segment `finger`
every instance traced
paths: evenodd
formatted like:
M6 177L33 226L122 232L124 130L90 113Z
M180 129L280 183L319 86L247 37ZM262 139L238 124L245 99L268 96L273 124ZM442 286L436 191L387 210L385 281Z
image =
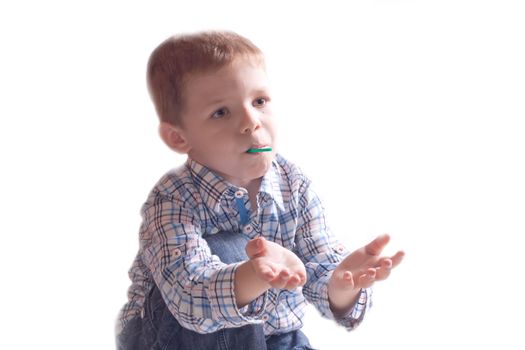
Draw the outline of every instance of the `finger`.
M273 270L273 269L268 266L264 266L266 267L261 267L261 272L262 274L268 282L276 278L277 276L277 275Z
M289 283L294 284L297 286L301 282L301 278L297 275L294 275L290 278Z
M358 279L357 287L362 288L367 288L371 286L375 280L373 276L372 278L368 273L363 273L365 274L361 274Z
M384 280L390 275L391 271L391 267L387 266L381 266L383 267L376 268L376 272L375 279L376 281L383 280Z
M352 289L354 288L354 282L353 275L350 271L346 271L341 275L341 279L343 284L345 288Z
M262 237L257 237L257 238L250 240L246 245L245 249L247 256L251 259L252 259L259 256L260 255L265 251L266 247L266 242L264 238Z
M277 278L269 282L269 284L270 284L272 288L278 289L282 289L286 286L286 282L283 282L281 279Z
M393 263L392 264L392 259L389 257L382 257L372 266L377 269L382 267L386 267L391 268Z
M292 290L298 287L301 280L299 276L295 275L293 276L291 276L286 285L285 288L289 290Z
M380 260L380 264L379 267L382 268L392 268L393 264L392 259L390 258L384 258Z
M352 290L357 282L357 278L355 282L354 280L354 276L351 271L345 270L343 271L334 271L331 277L330 282L332 284L332 288L334 288L338 290Z
M287 284L291 276L289 271L287 269L283 269L271 283L272 287L280 289L284 288Z
M306 273L299 273L300 281L300 285L302 286L307 282L307 278Z
M296 273L295 275L299 281L297 284L299 286L304 286L304 285L306 282L306 273L298 272L300 273Z
M279 274L279 277L280 279L288 281L291 277L290 271L286 268L283 268Z
M395 267L399 265L403 259L405 255L406 254L402 251L399 251L391 258L392 262L392 267Z
M390 237L388 234L384 234L379 236L371 242L365 246L365 250L367 254L376 256L380 254L390 239Z

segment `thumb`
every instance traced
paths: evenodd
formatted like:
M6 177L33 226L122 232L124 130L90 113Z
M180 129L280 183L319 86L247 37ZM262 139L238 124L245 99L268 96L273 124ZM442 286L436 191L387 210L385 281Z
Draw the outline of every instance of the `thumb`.
M376 256L381 254L381 253L384 248L388 243L390 239L390 237L388 234L384 234L379 236L371 242L365 246L365 250L367 254Z
M264 252L266 244L265 239L262 237L258 237L249 241L246 245L245 249L247 256L251 259L258 257L260 254Z

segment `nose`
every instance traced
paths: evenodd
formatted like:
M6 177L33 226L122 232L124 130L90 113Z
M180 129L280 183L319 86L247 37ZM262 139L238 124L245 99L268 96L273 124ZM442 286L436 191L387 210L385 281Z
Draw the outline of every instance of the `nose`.
M248 107L243 109L242 113L241 126L241 133L245 134L252 133L256 130L261 127L261 123L259 115L259 111L252 107Z

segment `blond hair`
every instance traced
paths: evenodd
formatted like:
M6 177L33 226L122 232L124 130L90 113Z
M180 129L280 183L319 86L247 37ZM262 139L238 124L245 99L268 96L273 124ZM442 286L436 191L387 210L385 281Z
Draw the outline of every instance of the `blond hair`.
M187 34L172 36L160 44L150 55L147 68L147 82L150 95L160 120L179 126L182 122L181 117L184 107L184 85L191 74L208 72L217 70L231 63L238 58L254 59L259 63L264 65L264 58L260 49L247 39L233 32L219 31L210 31L191 34Z

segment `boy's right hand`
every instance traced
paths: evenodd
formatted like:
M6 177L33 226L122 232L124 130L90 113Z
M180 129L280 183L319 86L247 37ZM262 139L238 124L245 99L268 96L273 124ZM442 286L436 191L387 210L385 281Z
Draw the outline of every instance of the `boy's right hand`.
M273 242L267 240L262 237L258 237L249 241L246 246L246 251L254 270L258 277L270 284L274 288L292 290L306 283L306 271L303 263L293 252Z

